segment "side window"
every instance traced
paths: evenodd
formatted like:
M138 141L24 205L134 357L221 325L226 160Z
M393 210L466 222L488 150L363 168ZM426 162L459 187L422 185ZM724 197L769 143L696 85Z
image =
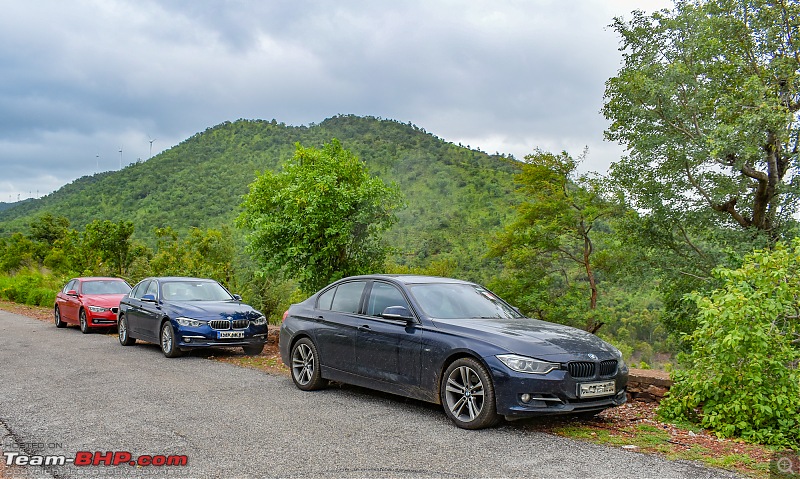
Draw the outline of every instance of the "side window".
M331 288L319 296L317 308L321 310L331 310L331 306L332 302L336 289L337 288Z
M360 301L366 282L362 281L355 281L341 284L336 289L331 306L331 310L340 312L353 313L358 313L359 305Z
M66 284L63 290L64 293L66 294L67 291L74 290L76 286L77 280L73 279Z
M133 298L140 299L144 295L147 288L151 281L143 281L138 284L133 290L130 295Z
M372 287L367 305L367 314L373 316L380 316L387 307L394 306L402 306L410 310L410 308L402 293L394 286L387 283L375 282Z
M156 281L151 281L147 288L146 292L143 294L149 294L153 295L157 300L158 298L158 282Z

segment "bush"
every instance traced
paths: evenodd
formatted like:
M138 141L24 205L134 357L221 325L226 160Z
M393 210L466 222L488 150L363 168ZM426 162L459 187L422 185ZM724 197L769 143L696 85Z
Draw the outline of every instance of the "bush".
M698 307L698 329L686 336L692 351L678 356L682 367L673 372L675 383L660 408L661 415L670 419L686 419L694 421L724 437L738 436L748 441L800 449L800 351L794 341L799 337L800 289L800 239L795 239L791 246L779 245L770 251L757 251L745 258L744 264L737 270L717 269L714 274L723 281L724 287L707 296L697 295L692 296Z
M0 276L0 299L6 300L18 303L36 306L53 306L56 295L62 285L63 279L37 271L32 270L21 272L12 276Z

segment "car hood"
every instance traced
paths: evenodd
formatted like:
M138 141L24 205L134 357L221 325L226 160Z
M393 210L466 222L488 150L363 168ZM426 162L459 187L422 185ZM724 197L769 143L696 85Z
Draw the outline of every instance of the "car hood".
M575 355L595 354L601 359L619 358L618 350L595 335L576 328L529 318L518 319L438 319L432 320L438 329L458 335L465 335L475 339L490 343L509 352L536 358L560 361L575 359Z
M109 308L118 307L121 299L127 296L127 294L113 294L91 295L82 295L82 304Z
M173 316L186 316L195 319L202 319L206 320L219 319L226 319L230 317L233 319L252 319L261 315L257 311L250 306L246 304L233 301L165 301L163 304L171 310Z

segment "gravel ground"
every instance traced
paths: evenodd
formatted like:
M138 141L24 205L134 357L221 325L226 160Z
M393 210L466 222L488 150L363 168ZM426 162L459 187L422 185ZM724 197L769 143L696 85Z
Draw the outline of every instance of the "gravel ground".
M0 311L0 434L4 451L75 457L78 451L126 451L133 455L186 455L189 463L184 467L93 466L79 467L71 465L44 470L31 467L21 468L30 477L56 477L287 478L291 477L380 478L554 477L609 478L720 478L739 477L731 472L710 469L688 461L671 462L663 458L545 434L525 423L515 423L480 432L456 429L437 406L344 386L311 393L300 392L286 377L193 356L170 360L163 357L156 345L120 346L113 335L82 335L76 328L57 329L51 324Z

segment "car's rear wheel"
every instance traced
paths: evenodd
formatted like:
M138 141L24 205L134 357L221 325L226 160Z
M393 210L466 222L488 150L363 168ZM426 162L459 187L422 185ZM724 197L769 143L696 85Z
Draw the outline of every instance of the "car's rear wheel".
M301 338L293 346L291 352L291 369L293 382L299 389L307 391L316 390L324 387L328 382L321 377L319 363L319 356L315 345L309 338Z
M88 322L85 310L82 307L80 310L79 317L79 321L80 329L83 334L87 334L91 331L90 330L88 326Z
M177 346L176 340L173 329L169 321L167 321L162 325L160 337L160 343L163 354L168 358L173 358L181 356L181 350Z
M256 344L258 345L253 345L243 346L243 350L245 354L249 356L253 356L261 354L264 348L264 344Z
M130 337L127 319L124 315L120 315L118 322L118 338L121 345L126 346L134 345L137 339Z
M63 328L66 326L66 322L62 321L61 316L60 310L58 306L55 306L54 311L54 322L56 327L59 328Z
M490 375L479 362L471 358L462 358L451 363L445 371L440 389L440 398L446 414L457 426L466 429L479 429L493 426L499 422L500 418L496 412L495 395Z

